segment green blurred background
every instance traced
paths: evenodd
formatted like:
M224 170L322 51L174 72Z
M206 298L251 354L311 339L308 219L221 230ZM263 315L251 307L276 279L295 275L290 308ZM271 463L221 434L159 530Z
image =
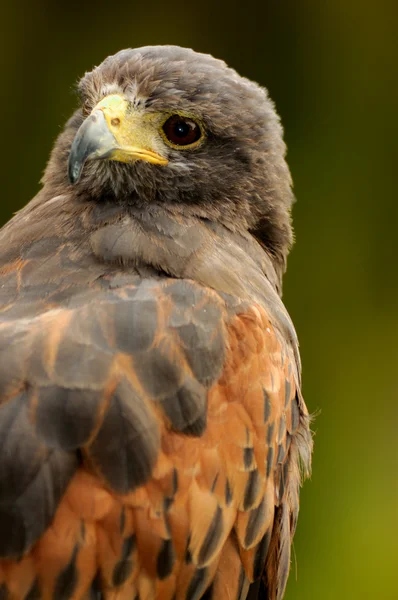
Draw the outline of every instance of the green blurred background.
M281 0L224 4L211 0L190 3L152 0L148 2L69 3L22 0L12 8L11 3L2 4L0 41L2 138L1 149L1 195L0 216L2 223L34 195L54 139L77 104L72 90L77 78L108 55L124 47L168 43L183 45L223 58L238 71L268 87L283 119L298 202L293 210L297 241L290 259L284 297L300 336L304 370L304 391L310 411L320 411L314 426L316 434L312 481L305 485L287 600L367 599L390 600L398 598L397 573L398 494L397 449L398 286L396 263L398 255L397 232L398 202L396 191L397 117L398 2L359 0Z

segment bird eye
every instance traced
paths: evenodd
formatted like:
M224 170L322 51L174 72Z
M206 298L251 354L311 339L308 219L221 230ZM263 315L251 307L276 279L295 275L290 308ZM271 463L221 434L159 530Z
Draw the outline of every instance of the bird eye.
M163 128L164 133L168 141L172 144L178 146L186 146L191 145L198 141L202 136L202 131L199 125L191 119L177 115L173 115L164 123Z

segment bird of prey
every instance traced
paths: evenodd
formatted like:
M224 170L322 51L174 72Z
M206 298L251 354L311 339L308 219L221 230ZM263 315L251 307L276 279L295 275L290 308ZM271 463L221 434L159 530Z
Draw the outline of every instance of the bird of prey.
M298 515L300 476L310 468L311 444L308 413L300 391L300 363L296 333L281 299L281 282L292 237L290 214L292 192L280 122L266 91L211 56L172 46L124 49L84 75L78 87L81 103L55 143L38 195L1 229L0 238L0 600L199 600L282 599L289 569L290 549Z

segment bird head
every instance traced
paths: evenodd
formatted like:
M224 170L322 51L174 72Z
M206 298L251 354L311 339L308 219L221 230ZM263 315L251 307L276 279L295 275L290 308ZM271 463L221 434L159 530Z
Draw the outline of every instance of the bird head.
M284 261L292 236L290 218L292 198L290 174L285 161L285 149L280 121L265 89L238 74L223 62L210 56L175 46L157 46L124 50L109 58L82 78L78 88L82 106L68 123L56 146L43 182L55 182L57 177L67 178L76 193L95 200L105 197L142 206L148 203L171 205L182 211L222 223L231 229L251 231L275 255Z

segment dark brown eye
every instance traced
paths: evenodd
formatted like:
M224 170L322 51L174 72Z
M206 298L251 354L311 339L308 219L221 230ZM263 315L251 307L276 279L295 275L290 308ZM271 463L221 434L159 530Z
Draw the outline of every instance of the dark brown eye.
M187 146L196 142L201 138L202 134L201 128L199 126L196 122L188 118L177 115L173 115L163 124L163 130L167 138L172 144L180 146Z

